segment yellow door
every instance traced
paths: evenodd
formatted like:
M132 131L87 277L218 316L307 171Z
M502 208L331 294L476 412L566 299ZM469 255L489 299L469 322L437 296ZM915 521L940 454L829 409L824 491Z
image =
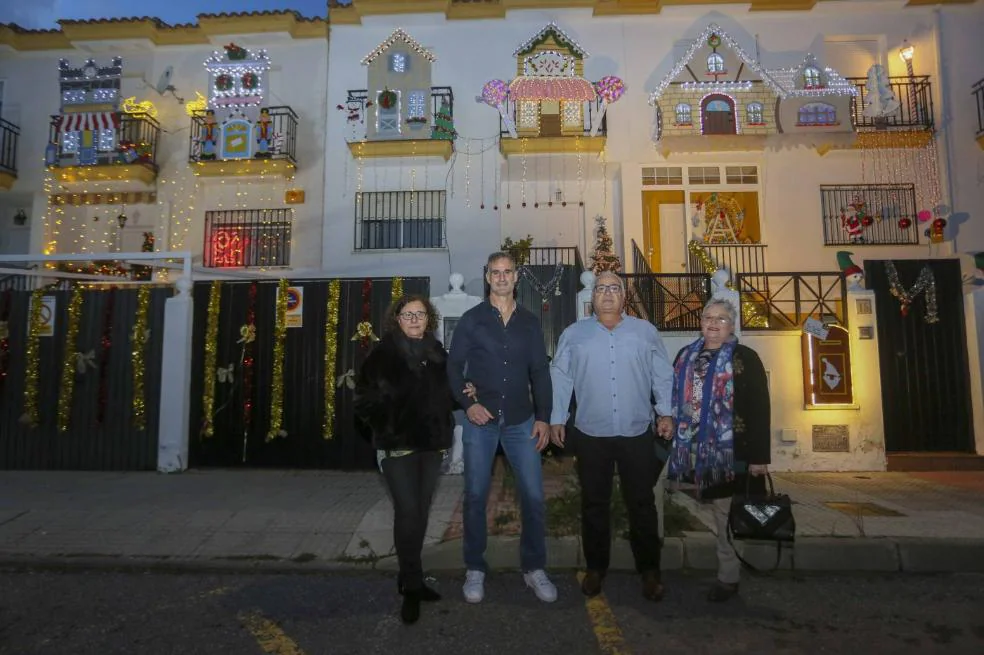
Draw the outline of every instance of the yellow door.
M662 190L660 191L643 191L643 253L653 272L674 273L685 273L686 252L685 219L685 196L683 190Z

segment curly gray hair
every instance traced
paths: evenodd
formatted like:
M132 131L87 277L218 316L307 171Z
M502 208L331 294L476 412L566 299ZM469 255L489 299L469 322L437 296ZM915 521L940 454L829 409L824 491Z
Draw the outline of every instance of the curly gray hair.
M737 323L738 313L736 308L732 302L722 298L713 298L703 307L702 315L706 315L709 308L716 307L720 307L727 311L731 324L734 325Z

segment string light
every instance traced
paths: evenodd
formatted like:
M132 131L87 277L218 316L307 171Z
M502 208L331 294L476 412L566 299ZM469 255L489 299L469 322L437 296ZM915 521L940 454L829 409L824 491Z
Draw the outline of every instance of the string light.
M471 149L472 145L472 141L470 140L464 140L466 144L466 154L465 177L465 204L470 209L471 205L470 189L471 183L471 158L472 154Z
M210 91L209 108L227 107L258 106L265 96L265 74L271 66L266 50L252 51L230 43L223 53L216 51L203 63L210 76Z
M516 49L513 53L513 57L518 57L527 53L538 44L543 42L546 36L553 35L560 46L561 45L566 46L581 58L586 58L590 56L588 52L557 25L556 22L551 21L543 28Z
M522 206L525 208L527 204L526 199L527 164L527 138L523 137L521 141L522 157L522 179L521 184Z
M406 33L402 28L398 28L383 42L361 60L361 65L368 66L380 55L398 42L402 42L415 52L423 56L431 63L438 61L432 52L426 49Z

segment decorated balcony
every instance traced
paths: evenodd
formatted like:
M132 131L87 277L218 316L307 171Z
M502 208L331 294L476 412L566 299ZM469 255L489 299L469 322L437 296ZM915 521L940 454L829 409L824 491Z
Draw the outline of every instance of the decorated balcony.
M975 98L977 123L976 139L979 146L984 150L984 79L980 79L973 87L972 91Z
M10 189L17 177L17 148L20 131L18 127L9 121L0 118L0 189Z
M348 90L346 103L337 109L344 112L349 126L348 147L355 158L404 157L440 157L447 161L451 156L454 135L454 99L451 87L430 87L428 101L424 92L411 91L405 95L399 91L388 90L377 94L375 99L370 99L369 89Z
M847 78L856 87L857 93L852 103L852 117L858 133L858 142L861 147L897 148L902 147L923 147L932 140L934 127L934 110L930 77L926 75L888 76L876 71L865 78Z
M288 106L266 106L268 79L271 63L265 50L252 50L230 43L206 59L204 63L208 76L209 97L202 109L192 114L189 159L197 176L258 176L273 175L292 177L297 166L296 153L298 117L296 113Z
M147 113L108 112L78 112L53 116L50 124L49 143L45 153L45 163L62 184L71 184L103 181L151 183L157 176L156 154L160 135L160 126L157 120Z

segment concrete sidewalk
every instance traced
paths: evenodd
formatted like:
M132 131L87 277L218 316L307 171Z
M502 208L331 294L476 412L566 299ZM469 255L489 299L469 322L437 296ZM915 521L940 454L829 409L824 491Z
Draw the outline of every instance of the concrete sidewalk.
M43 563L74 565L213 567L310 570L369 565L393 569L392 507L380 478L375 472L208 470L180 474L6 471L0 474L0 561L10 564ZM786 550L780 567L800 570L929 571L984 571L984 472L951 473L803 473L774 475L778 490L792 495L799 534L795 549ZM426 565L432 569L461 570L460 518L461 477L444 476L435 497L425 550ZM714 568L714 536L709 532L687 532L680 536L668 536L664 548L664 568ZM577 537L551 537L548 546L551 567L572 568L582 565ZM519 559L517 536L491 536L488 558L494 568L516 568ZM747 559L770 568L775 558L774 546L746 547ZM670 500L686 507L706 525L713 526L705 509L681 493L671 493ZM633 569L628 544L618 540L613 551L613 568ZM562 493L565 479L557 472L548 477L548 495Z

